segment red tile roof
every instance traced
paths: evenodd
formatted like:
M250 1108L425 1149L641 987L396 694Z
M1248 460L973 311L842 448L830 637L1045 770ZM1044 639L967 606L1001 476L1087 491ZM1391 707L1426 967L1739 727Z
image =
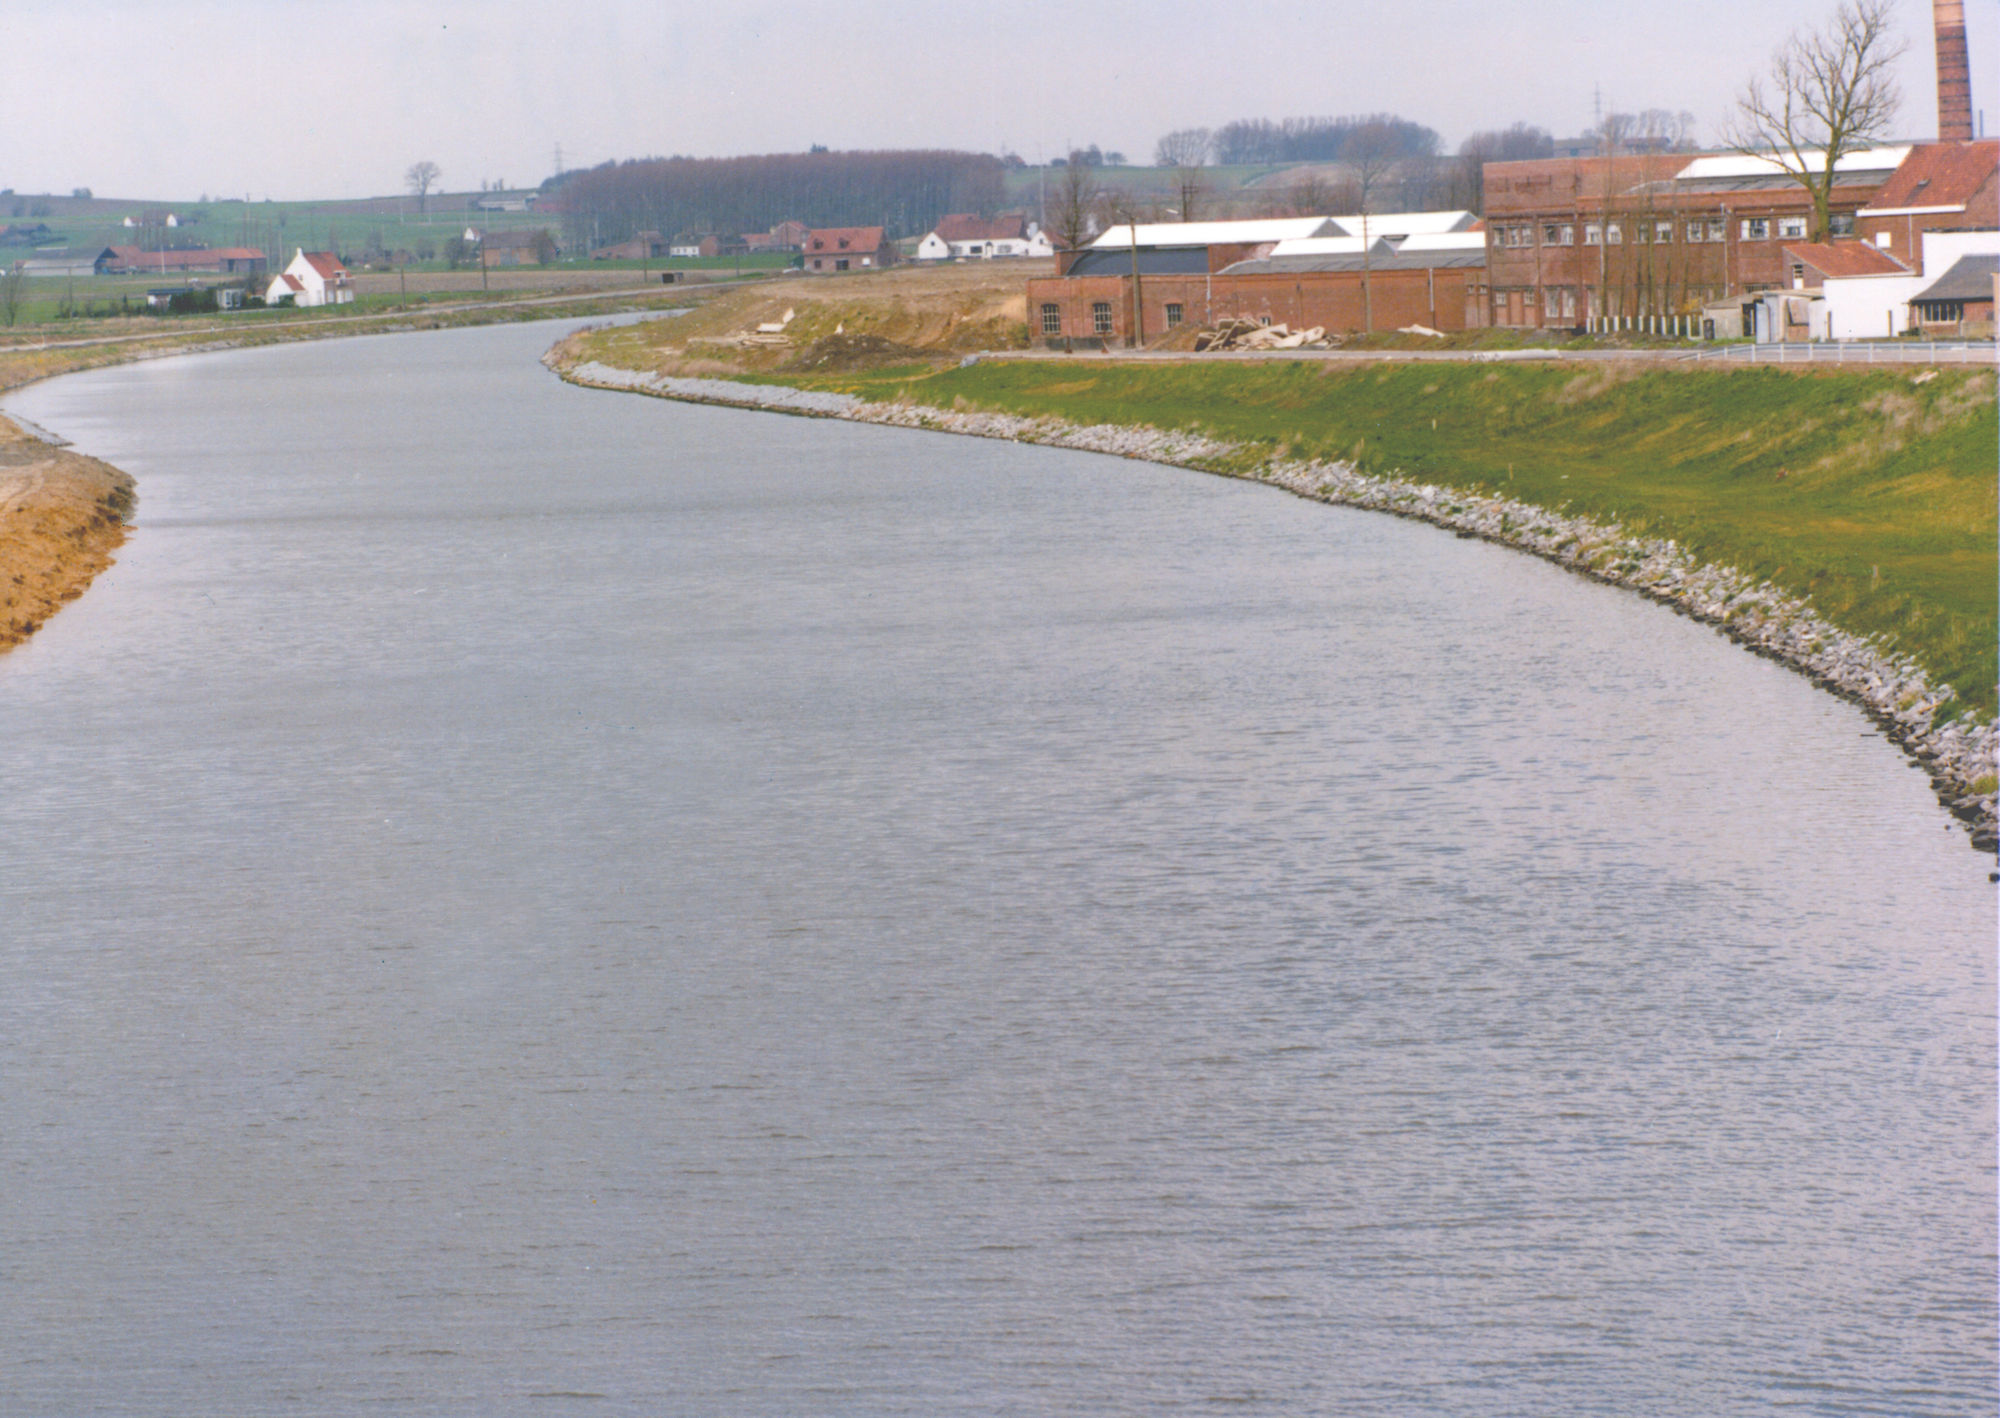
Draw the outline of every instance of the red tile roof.
M952 214L942 218L934 229L935 235L947 242L1006 240L1022 240L1026 235L1024 218L1018 215L990 219L970 214Z
M813 229L807 239L804 248L808 253L847 251L873 253L884 244L884 230L881 226Z
M330 252L302 252L303 258L324 280L336 280L348 277L348 273L335 254Z
M1871 275L1906 275L1911 273L1908 267L1888 253L1867 242L1848 241L1833 243L1786 243L1783 249L1787 257L1826 277L1841 277Z
M1937 207L1956 208L1966 206L2000 174L2000 138L1963 142L1918 144L1867 205L1873 211Z
M281 272L279 278L289 286L293 292L303 292L305 288L302 282L296 277L287 272Z

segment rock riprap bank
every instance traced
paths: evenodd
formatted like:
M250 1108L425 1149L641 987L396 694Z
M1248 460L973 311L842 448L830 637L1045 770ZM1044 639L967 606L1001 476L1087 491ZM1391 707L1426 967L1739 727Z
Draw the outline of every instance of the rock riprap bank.
M28 639L59 608L78 597L111 562L126 533L126 522L136 501L133 481L127 474L96 459L76 455L0 417L0 653Z
M555 349L545 361L573 384L716 404L1085 450L1264 482L1306 498L1404 516L1541 556L1600 582L1628 588L1719 629L1748 649L1788 665L1862 708L1927 771L1945 809L1967 826L1977 850L1996 851L1996 750L2000 750L2000 725L1937 721L1953 694L1910 660L1827 622L1800 599L1733 567L1705 564L1670 539L1629 536L1618 526L1506 498L1363 472L1343 462L1265 458L1245 463L1253 448L1185 432L877 402L846 394L628 370L593 361L566 368Z
M1311 500L1393 513L1526 551L1604 583L1627 587L1719 629L1746 648L1796 668L1823 687L1858 704L1927 771L1943 805L1968 828L1974 846L1985 852L2000 846L1996 820L1996 759L2000 727L1959 720L1938 722L1952 694L1914 662L1828 623L1805 602L1732 567L1703 563L1672 540L1630 536L1617 524L1567 514L1512 499L1368 473L1342 462L1261 457L1248 446L1191 433L1121 425L1080 425L1060 419L868 401L852 395L616 368L593 360L566 367L556 350L545 361L573 384L670 398L1047 445L1109 454L1265 482Z

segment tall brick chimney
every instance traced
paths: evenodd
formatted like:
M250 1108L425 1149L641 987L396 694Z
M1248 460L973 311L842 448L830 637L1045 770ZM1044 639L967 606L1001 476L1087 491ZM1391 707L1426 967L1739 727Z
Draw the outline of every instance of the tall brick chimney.
M1963 0L1933 0L1937 58L1938 136L1941 141L1969 141L1974 137L1972 116L1969 62L1964 16Z

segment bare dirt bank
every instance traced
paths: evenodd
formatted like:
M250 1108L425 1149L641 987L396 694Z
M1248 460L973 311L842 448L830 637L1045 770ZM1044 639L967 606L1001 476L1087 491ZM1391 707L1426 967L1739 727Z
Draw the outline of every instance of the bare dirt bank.
M126 521L136 501L133 481L127 474L100 461L63 450L29 434L0 417L0 654L27 639L56 611L79 596L108 565L126 536Z

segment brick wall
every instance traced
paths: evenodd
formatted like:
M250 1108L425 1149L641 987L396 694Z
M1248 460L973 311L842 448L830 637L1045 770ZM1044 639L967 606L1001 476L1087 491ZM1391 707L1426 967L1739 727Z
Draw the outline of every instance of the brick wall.
M1365 295L1361 272L1314 272L1244 275L1162 275L1141 278L1144 333L1149 342L1167 331L1173 323L1207 327L1227 318L1265 319L1297 329L1321 326L1334 333L1349 334L1363 330L1367 306L1372 303L1372 329L1385 332L1416 323L1451 332L1486 323L1485 271L1477 269L1445 268L1433 270L1386 270L1372 272ZM1033 340L1101 338L1107 321L1112 341L1125 344L1130 332L1132 312L1131 277L1102 276L1077 278L1043 277L1027 282L1029 334ZM1045 308L1053 306L1056 331L1045 323ZM1169 306L1179 306L1179 321L1171 321Z

